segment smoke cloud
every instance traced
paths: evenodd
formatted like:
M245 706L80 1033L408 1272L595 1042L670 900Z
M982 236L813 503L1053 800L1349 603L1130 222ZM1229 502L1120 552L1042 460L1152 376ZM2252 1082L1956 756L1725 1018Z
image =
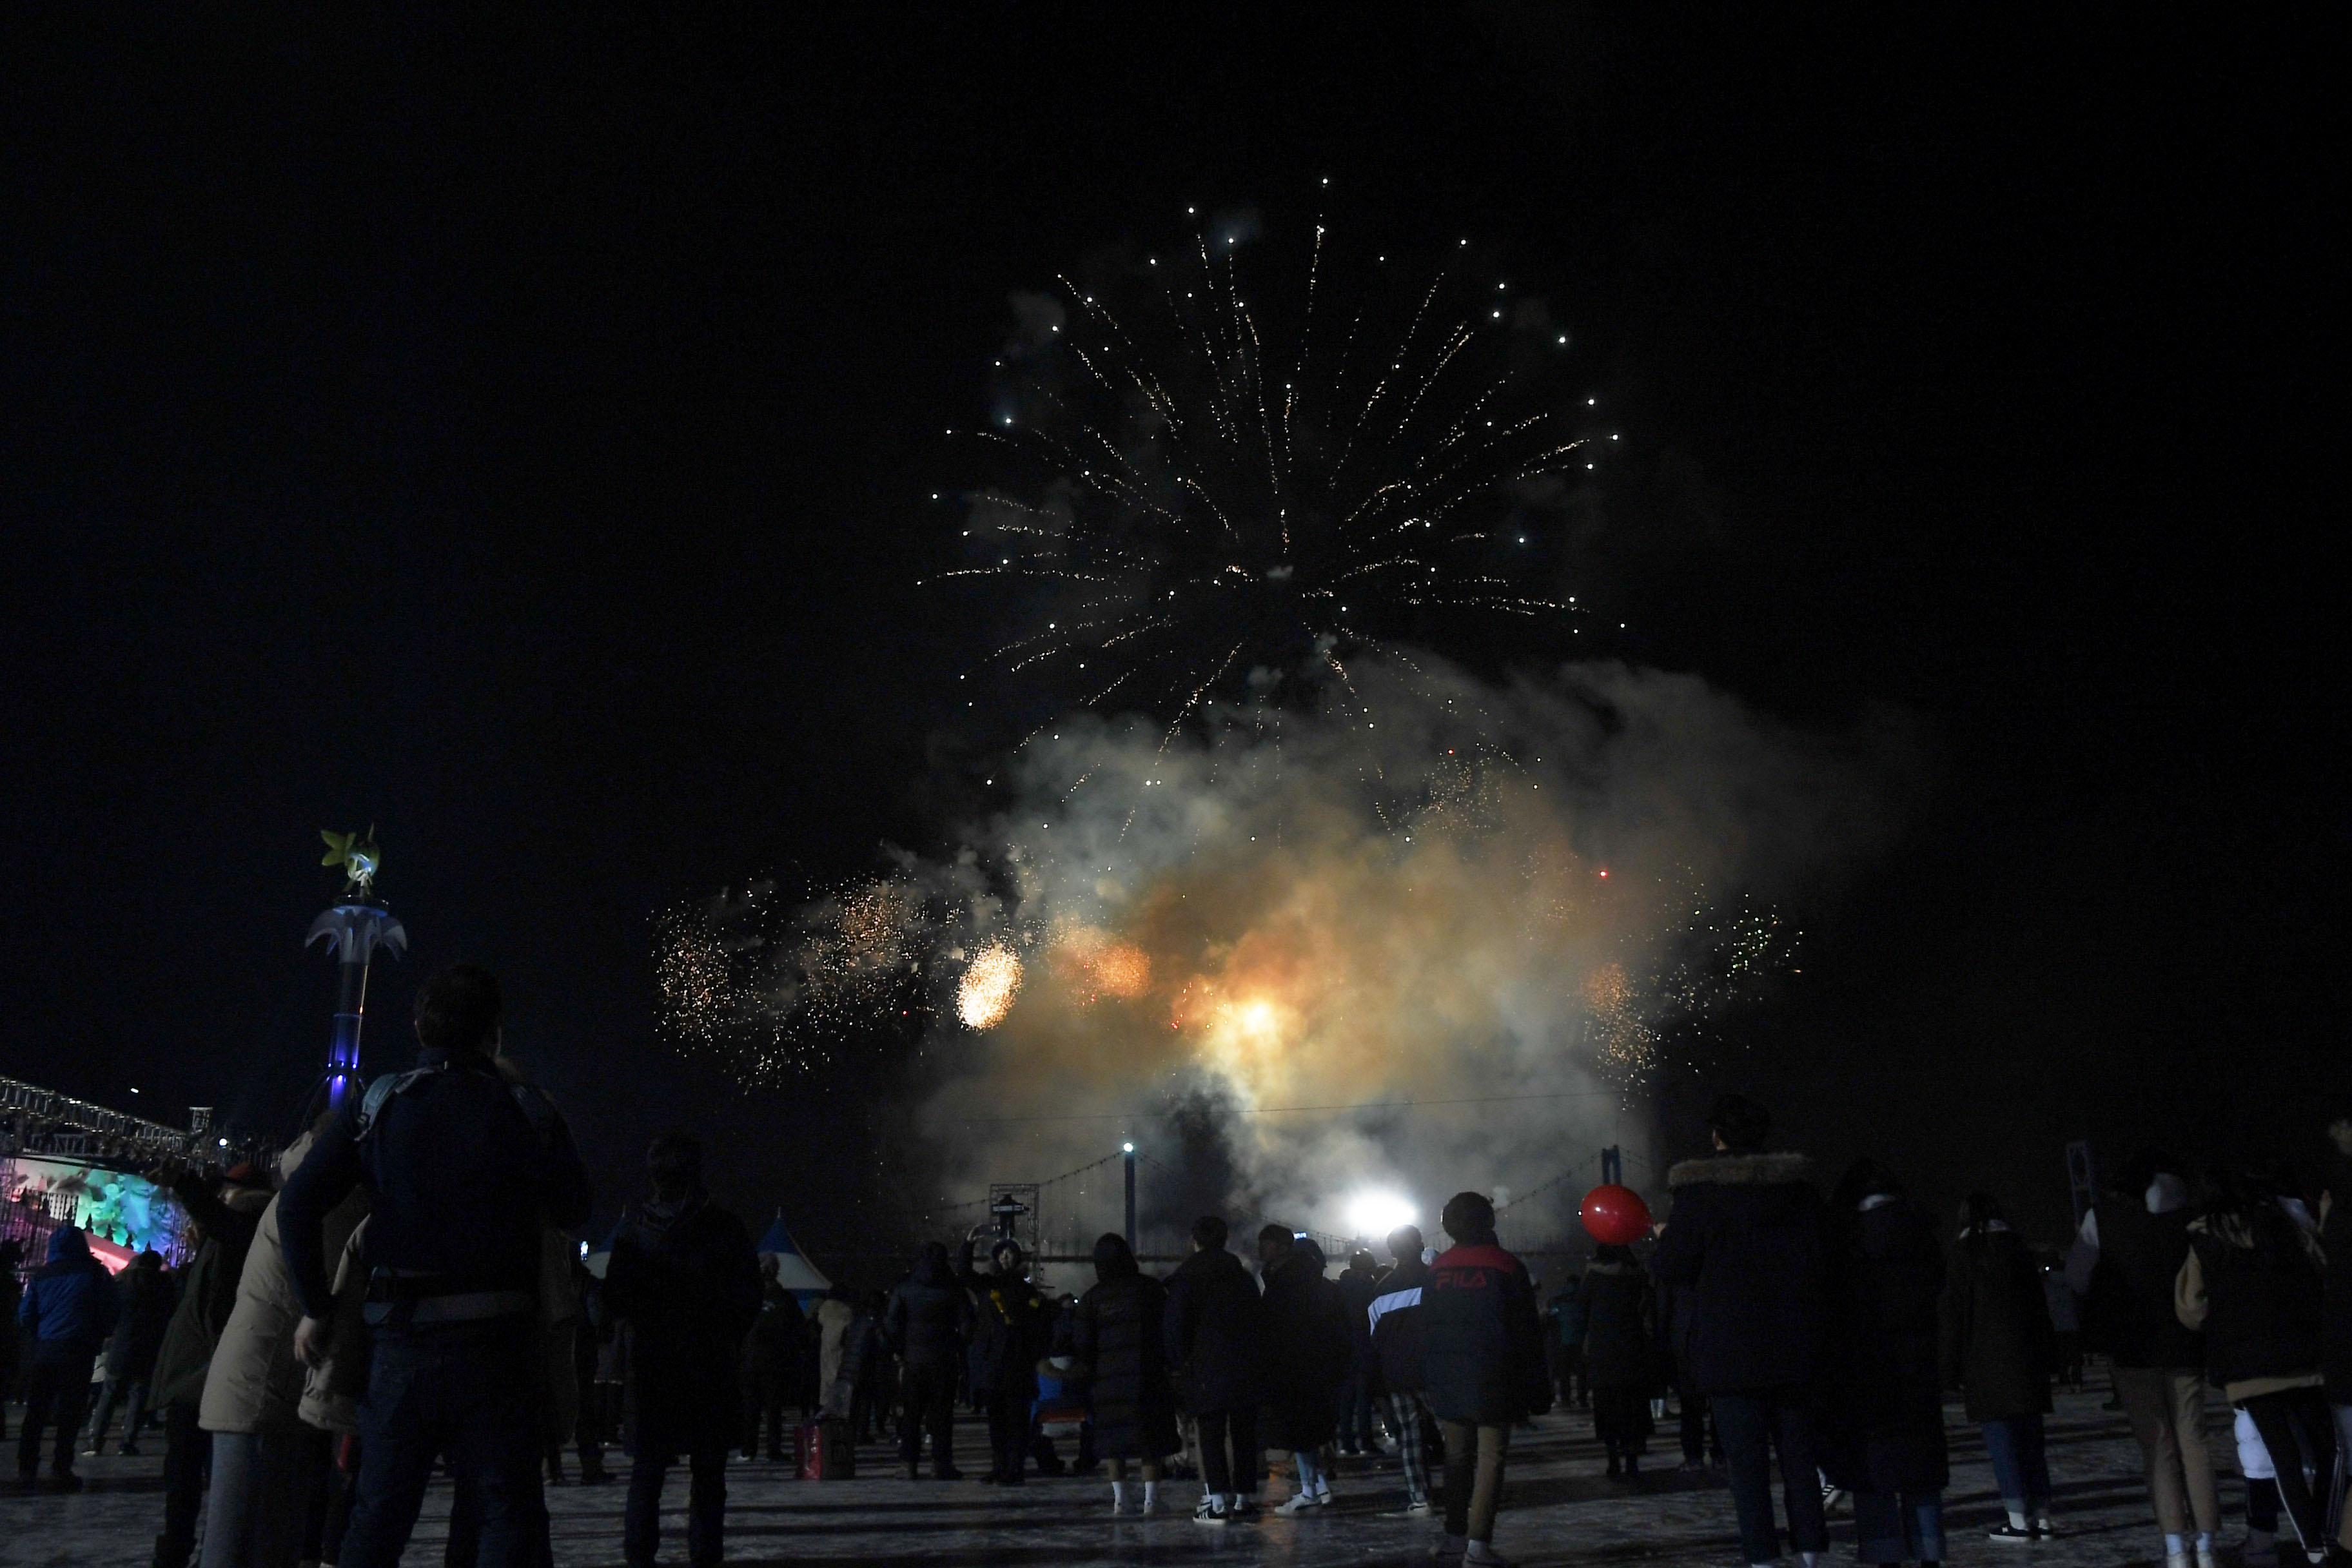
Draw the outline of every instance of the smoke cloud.
M954 889L956 927L942 968L962 977L925 1046L934 1082L919 1118L944 1163L949 1196L1058 1174L1135 1141L1144 1150L1147 1227L1162 1247L1203 1206L1346 1235L1368 1188L1401 1195L1428 1221L1456 1189L1526 1191L1608 1142L1649 1153L1642 1090L1741 991L1786 965L1795 933L1788 918L1884 841L1899 809L1909 747L1900 722L1876 716L1834 735L1788 728L1696 678L1604 662L1498 688L1417 653L1354 663L1308 707L1269 702L1213 713L1205 732L1087 716L1041 732L1017 754L1010 805L972 831L956 865L909 873ZM1066 1193L1049 1209L1080 1243L1116 1218L1115 1171L1081 1203Z

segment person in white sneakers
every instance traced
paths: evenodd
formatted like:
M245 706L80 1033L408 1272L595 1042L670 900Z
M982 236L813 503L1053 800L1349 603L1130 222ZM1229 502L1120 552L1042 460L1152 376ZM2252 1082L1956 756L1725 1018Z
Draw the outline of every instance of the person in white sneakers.
M1498 1246L1492 1203L1481 1194L1465 1192L1448 1201L1440 1220L1454 1247L1435 1258L1421 1299L1424 1398L1442 1424L1446 1446L1444 1533L1432 1553L1442 1559L1459 1555L1469 1563L1502 1565L1492 1541L1500 1499L1507 1447L1512 1426L1551 1407L1552 1395L1534 1285L1522 1261Z
M1162 1460L1181 1447L1165 1348L1166 1288L1157 1279L1141 1273L1133 1252L1122 1236L1106 1232L1096 1243L1092 1253L1097 1282L1079 1301L1076 1316L1074 1346L1078 1363L1087 1369L1094 1453L1107 1462L1112 1480L1114 1514L1156 1512ZM1139 1481L1130 1483L1125 1474L1129 1464L1139 1468Z
M1223 1218L1206 1215L1192 1226L1192 1254L1170 1278L1162 1327L1165 1361L1175 1375L1178 1398L1197 1426L1203 1492L1193 1517L1197 1522L1218 1527L1247 1516L1265 1478L1257 1435L1257 1407L1263 1396L1264 1320L1258 1287L1237 1257L1225 1249L1229 1230Z

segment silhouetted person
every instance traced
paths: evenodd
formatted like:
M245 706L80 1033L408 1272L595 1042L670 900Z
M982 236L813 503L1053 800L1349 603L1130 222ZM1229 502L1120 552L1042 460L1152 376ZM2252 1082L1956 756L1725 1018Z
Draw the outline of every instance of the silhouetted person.
M1180 1404L1196 1423L1202 1458L1203 1494L1193 1518L1200 1523L1220 1525L1249 1512L1265 1480L1256 1413L1264 1395L1265 1324L1259 1288L1239 1259L1224 1248L1229 1230L1222 1217L1208 1215L1196 1220L1192 1230L1192 1255L1171 1275L1163 1327L1166 1358L1175 1375Z
M999 1238L991 1249L992 1270L983 1276L971 1267L971 1240L964 1241L957 1276L974 1299L975 1327L971 1357L973 1396L987 1413L993 1466L983 1480L989 1484L1023 1485L1030 1445L1031 1406L1037 1394L1036 1363L1049 1349L1052 1317L1046 1302L1026 1276L1026 1257L1019 1245L1009 1238Z
M1711 1108L1708 1126L1717 1154L1679 1163L1667 1174L1674 1203L1651 1265L1661 1282L1686 1294L1675 1310L1690 1311L1689 1376L1710 1403L1727 1462L1745 1561L1769 1564L1780 1555L1771 1500L1771 1457L1777 1450L1790 1537L1807 1568L1828 1548L1814 1410L1826 1350L1828 1254L1823 1206L1803 1154L1764 1152L1771 1120L1763 1107L1741 1095L1724 1095Z
M394 1568L405 1548L436 1459L444 1456L480 1504L479 1561L488 1568L524 1568L541 1550L546 1524L540 1477L542 1346L538 1318L542 1224L574 1228L587 1220L592 1196L586 1173L552 1104L534 1089L504 1081L494 1060L502 1037L502 998L494 975L462 963L434 975L417 992L414 1018L420 1048L416 1068L374 1080L327 1127L278 1199L282 1247L305 1312L294 1334L299 1357L312 1366L324 1359L336 1310L322 1226L354 1185L368 1188L371 1212L360 1258L369 1270L364 1313L372 1345L362 1419L360 1473L340 1559L341 1568Z
M2176 1279L2177 1314L2183 1326L2204 1332L2209 1376L2252 1421L2271 1460L2284 1509L2311 1563L2327 1560L2326 1492L2315 1495L2304 1478L2306 1468L2327 1487L2335 1457L2335 1433L2325 1391L2326 1318L2324 1282L2315 1243L2273 1192L2244 1172L2223 1170L2210 1173L2199 1194L2199 1215L2189 1227L2190 1248Z
M952 1461L953 1402L960 1366L973 1327L971 1299L957 1283L943 1243L930 1242L920 1247L909 1276L894 1289L883 1314L883 1330L902 1367L899 1455L904 1477L915 1479L925 1432L930 1436L933 1477L941 1479L961 1479Z
M1842 1179L1832 1205L1833 1334L1830 1384L1832 1417L1822 1460L1829 1479L1853 1495L1860 1563L1940 1563L1946 1555L1941 1494L1949 1479L1938 1357L1938 1313L1946 1266L1933 1221L1906 1198L1890 1174L1863 1160Z
M1433 1421L1423 1393L1423 1294L1432 1272L1423 1258L1425 1240L1417 1226L1406 1225L1391 1233L1385 1243L1393 1261L1367 1310L1388 1422L1395 1440L1408 1494L1406 1513L1423 1516L1431 1510L1431 1492L1423 1435L1424 1421Z
M120 1306L115 1279L89 1252L84 1233L75 1226L63 1226L51 1233L45 1264L29 1279L18 1305L17 1321L26 1337L25 1408L17 1459L20 1482L29 1488L37 1479L44 1427L53 1427L53 1456L48 1483L58 1491L81 1489L72 1461L97 1357L116 1325Z
M1320 1451L1337 1432L1338 1394L1351 1365L1355 1341L1344 1294L1326 1274L1327 1260L1318 1246L1280 1226L1267 1225L1259 1234L1266 1340L1266 1403L1273 1425L1265 1441L1293 1453L1298 1490L1276 1511L1291 1514L1332 1505L1333 1496Z
M711 1204L702 1184L701 1147L696 1139L675 1131L655 1138L646 1158L654 1197L633 1211L615 1239L604 1284L607 1309L630 1327L628 1392L635 1454L627 1497L624 1547L628 1564L651 1565L656 1559L661 1494L668 1468L683 1457L689 1465L688 1552L695 1568L707 1568L722 1561L727 1456L737 1441L740 1405L735 1379L742 1341L761 1309L759 1268L749 1234L736 1215Z
M1990 1194L1977 1192L1963 1204L1961 1234L1953 1251L1941 1315L1943 1382L1963 1393L1967 1416L1980 1426L2008 1518L1990 1532L1996 1542L2032 1542L2055 1533L2049 1518L2052 1490L2045 1454L2043 1418L2052 1408L2050 1384L2054 1363L2054 1342L2038 1264Z
M1129 1500L1127 1468L1137 1467L1141 1485L1137 1511L1156 1512L1162 1462L1181 1447L1165 1351L1166 1287L1142 1273L1123 1236L1107 1233L1097 1239L1093 1252L1097 1283L1078 1300L1074 1321L1073 1349L1078 1363L1089 1369L1092 1451L1109 1465L1115 1513L1126 1512Z
M1660 1383L1654 1296L1649 1277L1624 1246L1603 1245L1586 1268L1579 1290L1582 1334L1578 1349L1589 1383L1594 1431L1607 1453L1607 1477L1634 1479L1654 1426L1649 1400Z
M745 1346L745 1388L746 1412L742 1447L746 1459L757 1457L764 1430L767 1458L772 1461L781 1461L785 1450L785 1405L794 1383L807 1326L796 1298L780 1281L781 1258L772 1253L760 1258L762 1299Z

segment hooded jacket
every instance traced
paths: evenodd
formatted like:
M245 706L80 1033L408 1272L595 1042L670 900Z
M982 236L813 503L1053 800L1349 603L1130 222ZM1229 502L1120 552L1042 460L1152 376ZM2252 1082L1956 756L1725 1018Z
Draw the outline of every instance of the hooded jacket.
M1586 1268L1579 1295L1583 1307L1581 1345L1588 1386L1597 1390L1650 1391L1663 1384L1655 1321L1655 1300L1648 1275L1637 1263L1597 1258Z
M1964 1393L1967 1418L1977 1423L2048 1413L2052 1408L2050 1381L2054 1361L2054 1339L2038 1266L2016 1233L2000 1225L1983 1233L1965 1232L1953 1251L1941 1312L1941 1369L1944 1384Z
M1163 1324L1166 1360L1176 1372L1182 1408L1194 1415L1254 1408L1264 1396L1265 1327L1263 1303L1257 1284L1234 1254L1222 1247L1193 1252L1171 1275Z
M943 1246L932 1242L919 1251L909 1276L894 1289L884 1313L884 1336L907 1367L951 1374L972 1331L972 1312L969 1295L955 1282Z
M1325 1257L1312 1242L1300 1242L1265 1271L1263 1300L1266 1331L1265 1389L1274 1425L1266 1436L1267 1446L1310 1452L1330 1439L1337 1431L1336 1395L1353 1362L1353 1332L1346 1300L1337 1283L1325 1276Z
M1436 1259L1423 1295L1424 1398L1440 1420L1507 1426L1550 1408L1552 1395L1533 1282L1520 1260L1492 1240L1453 1247Z
M115 1278L89 1253L83 1231L68 1225L51 1232L45 1265L31 1276L18 1307L17 1320L37 1345L58 1347L70 1355L96 1354L116 1326L120 1304Z
M1382 1279L1366 1312L1382 1384L1391 1394L1419 1394L1423 1388L1423 1299L1432 1270L1417 1253L1398 1263Z
M1801 1153L1720 1154L1676 1163L1667 1176L1675 1200L1651 1266L1660 1280L1682 1292L1673 1310L1689 1314L1686 1347L1690 1377L1700 1393L1714 1394L1784 1388L1813 1383L1822 1370L1827 1308L1828 1253L1823 1205L1811 1180L1811 1163Z
M761 1282L751 1240L739 1218L698 1193L683 1199L653 1201L633 1212L615 1238L604 1283L604 1304L631 1330L631 1357L626 1400L639 1452L675 1454L735 1446L741 1405L737 1375L741 1342L760 1309Z
M198 1423L205 1431L247 1433L296 1426L305 1373L292 1352L292 1335L303 1311L286 1265L278 1231L279 1201L273 1196L262 1211L255 1238L236 1286L234 1305L215 1348L203 1386ZM338 1255L366 1211L366 1192L356 1189L331 1212L325 1225L325 1243ZM290 1175L307 1154L311 1140L307 1134L287 1149L279 1161L281 1174Z
M1098 1246L1094 1252L1097 1282L1078 1300L1072 1343L1077 1361L1087 1369L1095 1454L1104 1458L1156 1461L1181 1448L1165 1350L1166 1286L1143 1273L1127 1248Z

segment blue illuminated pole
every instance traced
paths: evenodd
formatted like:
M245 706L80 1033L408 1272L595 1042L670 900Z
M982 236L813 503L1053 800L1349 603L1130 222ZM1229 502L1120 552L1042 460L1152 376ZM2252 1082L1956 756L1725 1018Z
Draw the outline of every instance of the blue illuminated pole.
M321 913L310 929L304 945L330 941L339 967L338 999L323 1080L329 1105L339 1110L362 1080L362 1047L367 989L373 957L380 945L397 956L405 952L405 929L388 910L371 900L379 858L371 832L366 842L359 842L357 835L321 834L331 847L322 864L343 866L347 870L346 900Z
M1130 1142L1123 1144L1124 1166L1124 1236L1131 1253L1135 1249L1137 1236L1137 1154L1135 1145Z

